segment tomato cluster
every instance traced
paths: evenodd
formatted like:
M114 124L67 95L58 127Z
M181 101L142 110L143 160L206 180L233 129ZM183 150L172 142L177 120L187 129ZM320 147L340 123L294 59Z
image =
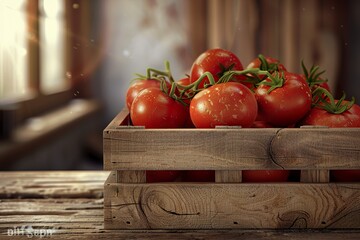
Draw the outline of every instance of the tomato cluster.
M319 71L319 66L313 66L309 71L302 62L303 74L288 72L285 66L276 59L260 55L247 65L245 69L237 56L233 53L224 49L210 49L200 55L193 63L189 75L177 81L172 76L168 62L166 62L164 71L148 68L145 76L140 74L127 90L126 103L130 113L130 117L133 125L148 128L214 128L221 125L230 126L240 126L244 128L285 127L296 127L302 125L321 125L331 127L360 127L360 107L354 103L354 100L346 101L345 96L337 100L332 96L326 79L322 78L323 71ZM290 172L285 170L268 171L264 170L257 171L249 170L243 172L243 182L287 181ZM179 171L148 171L147 176L150 182L165 181L172 181L179 178ZM182 177L188 181L214 181L214 171L189 171L182 174ZM339 171L332 171L333 179L340 181L350 180L342 178L343 172ZM355 171L356 178L349 179L359 181L360 171Z

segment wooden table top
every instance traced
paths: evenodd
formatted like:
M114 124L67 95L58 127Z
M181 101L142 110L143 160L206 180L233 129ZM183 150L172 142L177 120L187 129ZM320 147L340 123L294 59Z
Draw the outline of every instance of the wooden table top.
M49 238L56 239L288 239L360 239L360 230L308 230L304 231L292 230L281 231L271 230L229 230L211 231L207 230L189 231L184 230L180 231L147 231L103 230L103 184L109 174L107 171L43 171L41 172L0 172L0 239L45 239Z

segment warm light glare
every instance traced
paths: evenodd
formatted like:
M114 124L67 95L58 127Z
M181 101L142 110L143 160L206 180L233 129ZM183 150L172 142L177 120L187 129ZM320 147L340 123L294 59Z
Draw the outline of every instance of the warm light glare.
M41 65L46 67L41 68L41 90L46 93L60 90L61 88L65 88L67 83L65 65L65 34L64 9L65 1L61 0L42 0L40 3L40 12L43 11L40 21L40 36L41 42L40 46L41 52Z
M43 7L43 11L44 11L46 17L53 18L59 16L61 13L63 8L62 7L64 3L64 1L62 0L43 0L42 3Z
M17 10L23 5L25 1L23 0L1 0L0 2L2 6L3 6L16 11Z
M26 0L0 0L0 31L1 35L0 40L0 98L13 96L14 94L25 93L26 89L27 63L27 45L26 16L24 11L24 7Z

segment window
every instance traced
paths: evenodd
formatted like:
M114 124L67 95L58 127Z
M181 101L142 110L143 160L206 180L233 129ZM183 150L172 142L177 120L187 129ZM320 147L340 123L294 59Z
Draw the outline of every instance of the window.
M67 63L66 58L66 54L67 28L65 15L66 5L66 1L60 0L2 0L0 3L0 29L1 33L0 42L0 109L9 104L16 104L17 118L20 121L43 112L60 105L70 99L70 83L66 68Z
M46 66L41 68L40 77L41 80L40 85L40 90L44 93L50 93L60 89L66 89L70 72L66 74L65 63L65 21L65 8L63 0L41 0L39 6L40 19L39 23L39 34L41 43L40 48L40 66Z
M5 0L0 2L0 27L2 35L0 38L0 99L15 95L25 94L27 90L28 84L27 78L28 74L27 68L28 60L27 33L26 15L25 11L26 5L26 0Z

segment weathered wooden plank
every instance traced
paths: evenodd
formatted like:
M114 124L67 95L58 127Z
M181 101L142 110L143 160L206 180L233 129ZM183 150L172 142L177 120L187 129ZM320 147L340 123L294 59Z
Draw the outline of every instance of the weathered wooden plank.
M171 230L170 232L163 230L154 230L150 231L134 230L129 231L123 230L107 230L103 228L103 218L102 203L101 199L2 199L0 206L0 239L5 239L10 238L7 233L9 229L20 228L23 226L30 226L34 229L55 229L51 238L57 239L159 239L249 239L286 239L297 238L308 239L308 238L339 239L359 239L360 232L355 230L315 231L292 231L286 230L282 231L262 230L219 230L215 231L197 230ZM11 239L28 239L26 235L22 236L11 236Z
M207 231L202 230L198 231L173 231L169 232L165 231L156 231L152 230L140 231L108 230L98 230L84 229L80 232L76 232L66 229L60 229L51 236L41 238L46 238L57 239L73 239L77 240L82 239L94 240L101 239L107 239L111 240L116 239L139 239L143 240L147 239L154 240L183 240L204 239L215 240L222 239L235 240L242 239L277 240L300 239L315 239L338 240L342 240L346 239L351 240L358 240L360 235L358 231L338 231L296 231L248 230ZM29 239L26 235L20 236L13 236L9 237L6 232L0 233L0 238L9 239Z
M276 134L277 129L269 129L258 130L240 129L168 129L164 130L158 129L135 129L117 130L111 131L104 135L104 154L104 169L109 170L156 170L161 169L190 170L236 170L236 168L246 168L253 169L257 167L281 169L281 167L277 165L272 161L268 147L270 146L272 139Z
M103 195L103 185L110 172L104 171L63 171L41 172L0 172L0 198L80 198L101 198Z
M23 185L49 181L58 184L64 182L67 187L72 189L70 181L79 182L87 182L94 187L89 187L89 191L97 191L98 187L94 181L100 182L108 176L109 172L96 171L68 172L44 172L1 172L0 176L1 192L9 186L17 185L18 192L8 198L3 194L0 199L0 239L29 239L27 235L14 236L8 236L8 230L24 226L30 226L34 229L54 229L54 234L43 239L114 239L327 239L331 240L346 239L360 239L360 231L355 229L337 230L291 230L285 229L281 231L273 230L246 229L236 230L174 230L106 230L103 226L104 217L103 212L103 200L100 196L95 194L93 198L51 198L51 195L46 195L46 199L37 198L37 194L33 199L26 191L26 187L21 187L22 183ZM340 218L350 208L344 208L341 211L341 204L337 205L333 205L342 213L335 217ZM348 203L348 194L345 194L344 204ZM353 197L356 206L359 202L357 197ZM359 222L356 217L352 217L354 223ZM156 205L156 193L152 198ZM339 197L344 191L338 191ZM11 198L16 195L19 198ZM177 201L184 201L184 199L180 199ZM33 239L38 238L33 235ZM155 186L153 183L148 185ZM279 205L283 203L280 200Z
M6 222L5 217L13 216L14 220L16 217L18 222L27 220L22 218L25 216L42 217L50 215L61 217L65 217L61 219L63 220L67 218L72 215L76 215L80 217L102 216L103 204L103 198L95 199L89 199L85 198L73 199L64 198L62 199L2 199L0 206L0 223ZM86 210L92 210L89 212Z
M360 187L356 184L304 184L300 183L288 184L247 184L243 183L237 184L184 184L174 183L172 184L111 184L105 187L109 190L104 202L105 214L105 228L110 229L114 228L121 229L203 229L266 228L350 228L360 228Z
M360 169L360 128L303 128L299 129L293 128L279 130L272 142L271 149L273 158L276 163L285 168L314 170L319 169Z
M191 170L230 170L253 169L328 169L360 169L360 128L344 129L309 129L305 128L299 129L282 129L269 128L265 129L168 129L164 130L158 129L136 129L116 130L106 133L104 140L104 152L108 153L104 157L104 169L109 170L156 170L160 169Z
M278 128L254 129L157 129L117 128L117 126L129 124L128 109L123 109L104 131L104 169L109 170L157 170L161 169L188 170L231 170L254 169L300 169L304 170L355 169L360 169L360 128L341 128L333 129L312 127L276 129Z
M100 171L94 170L96 171L0 171L0 184L2 184L4 180L19 181L29 181L34 182L50 180L50 181L67 182L80 180L82 181L93 180L100 181L104 181L108 178L110 171Z

